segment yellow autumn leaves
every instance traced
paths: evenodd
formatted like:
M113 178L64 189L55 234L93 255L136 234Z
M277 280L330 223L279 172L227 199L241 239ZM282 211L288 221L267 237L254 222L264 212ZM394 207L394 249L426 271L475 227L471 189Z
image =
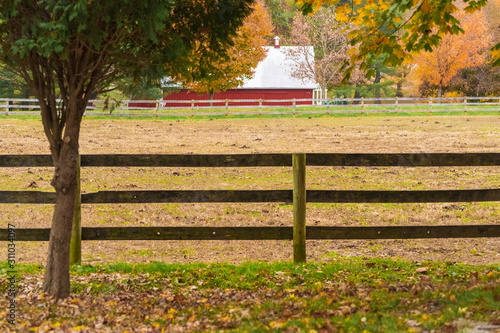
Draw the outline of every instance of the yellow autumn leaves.
M362 4L362 0L354 0L352 4L346 4L342 6L338 6L336 10L336 20L342 23L350 23L355 26L370 25L370 21L375 17L375 13L378 12L385 11L389 9L389 4L384 0L367 0L363 7L358 7Z

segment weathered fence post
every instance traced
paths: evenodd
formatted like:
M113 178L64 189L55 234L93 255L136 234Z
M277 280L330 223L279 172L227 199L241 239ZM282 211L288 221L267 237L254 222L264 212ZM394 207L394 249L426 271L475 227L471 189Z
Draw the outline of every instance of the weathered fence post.
M194 99L192 99L191 104L191 109L192 117L194 117L194 107L195 103Z
M361 115L364 115L365 106L364 101L364 97L361 97L361 106L362 110Z
M297 99L293 98L293 113L295 117L296 107L296 100Z
M464 115L467 115L467 98L464 98Z
M433 99L432 96L429 100L429 116L433 115L432 114L432 103Z
M79 155L77 163L75 197L75 206L73 215L73 219L72 232L70 246L70 264L81 263L81 195L80 172L81 159Z
M227 118L229 114L228 111L228 107L229 101L227 98L225 101L225 115Z
M262 117L262 99L263 98L259 99L259 111L260 115L258 116Z
M156 103L156 120L160 119L159 118L159 111L160 103L158 100Z
M398 97L395 97L395 116L397 116L398 110Z
M6 116L9 116L10 106L12 102L11 100L7 99L6 104L7 102L6 111Z
M306 182L306 154L292 154L293 178L293 250L294 262L299 263L306 262Z
M124 101L122 104L122 106L120 110L120 119L123 119L124 110L125 106L128 110L128 101Z

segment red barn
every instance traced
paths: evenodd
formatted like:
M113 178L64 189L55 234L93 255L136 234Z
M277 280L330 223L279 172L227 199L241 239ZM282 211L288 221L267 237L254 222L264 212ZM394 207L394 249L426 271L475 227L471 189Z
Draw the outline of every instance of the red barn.
M275 47L264 47L267 51L267 55L265 59L259 63L255 70L254 76L240 87L235 89L214 93L213 100L248 100L263 99L262 105L292 105L292 102L267 102L264 100L283 100L302 99L302 101L297 101L295 105L309 105L313 104L314 91L318 86L315 82L298 79L290 75L296 63L286 57L286 53L298 47L292 46L279 46L279 37L275 37ZM196 101L211 99L208 94L200 94L188 89L181 89L180 91L168 94L164 99L173 101L178 100L195 101L195 106L210 106L209 102L201 103ZM191 103L166 103L165 107L180 107L185 106L186 108L191 107ZM230 102L229 105L259 105L259 102ZM224 106L226 103L213 103L213 106ZM314 54L312 46L308 54Z

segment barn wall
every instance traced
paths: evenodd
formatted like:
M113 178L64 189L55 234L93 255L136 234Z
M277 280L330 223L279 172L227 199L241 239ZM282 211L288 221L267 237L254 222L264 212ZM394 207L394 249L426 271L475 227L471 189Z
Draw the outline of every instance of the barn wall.
M313 91L312 89L234 89L223 92L215 93L214 94L213 100L223 100L227 99L231 100L252 99L263 99L262 106L271 105L292 105L292 102L282 103L284 102L267 102L264 100L290 100L294 98L297 99L309 99L306 101L297 101L295 105L312 105ZM194 100L195 102L195 107L207 106L211 103L200 103L196 101L210 99L208 94L203 94L199 95L191 90L183 89L178 92L172 93L166 96L163 100L183 100L190 101ZM229 102L230 106L254 105L258 106L259 102ZM187 108L191 108L191 103L167 103L166 107L173 107L184 106ZM213 103L213 106L221 107L225 105L224 101L217 103Z
M129 108L145 109L149 110L150 109L156 109L156 102L149 103L143 102L129 102L128 105Z

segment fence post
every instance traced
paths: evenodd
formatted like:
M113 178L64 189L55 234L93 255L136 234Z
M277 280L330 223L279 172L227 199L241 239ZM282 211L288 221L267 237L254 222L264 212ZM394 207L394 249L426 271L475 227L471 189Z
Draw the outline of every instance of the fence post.
M464 115L467 115L467 98L464 98Z
M7 103L6 112L6 116L9 116L10 106L12 102L12 100L11 102L8 98L6 102Z
M158 100L156 103L156 120L160 119L159 118L159 111L160 103Z
M70 264L81 263L81 192L80 175L80 171L81 159L79 154L77 162L76 175L75 201L75 204L73 216L72 231L70 246Z
M120 119L123 119L123 115L124 111L123 111L126 106L128 109L128 101L124 101L122 104L122 106L120 112Z
M364 101L364 97L361 97L361 106L362 110L361 114L364 115L365 106Z
M293 98L293 113L295 117L296 107L296 100L297 99Z
M429 100L429 116L433 115L432 114L432 103L433 99L432 96Z
M259 99L259 109L260 117L262 117L262 99L263 98Z
M194 117L194 107L195 103L194 99L192 99L191 104L191 109L192 117Z
M395 116L397 116L398 110L398 97L395 97Z
M225 108L226 112L225 115L227 118L228 114L228 99L226 99L225 102Z
M293 176L293 254L295 263L306 263L306 183L305 185L306 177L306 154L292 154Z

